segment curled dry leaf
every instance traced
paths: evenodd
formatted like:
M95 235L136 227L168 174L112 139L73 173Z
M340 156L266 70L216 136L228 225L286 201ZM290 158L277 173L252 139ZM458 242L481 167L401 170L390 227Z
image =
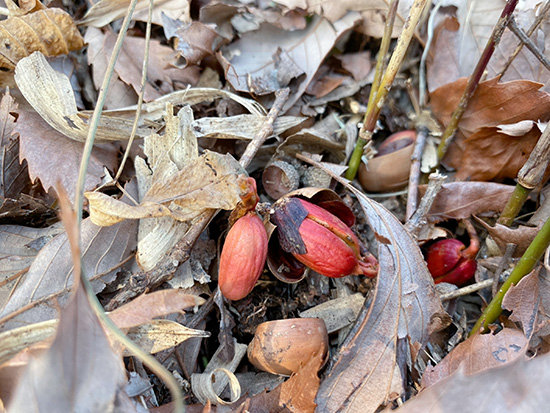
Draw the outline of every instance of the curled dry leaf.
M457 370L466 375L472 375L494 367L503 366L524 355L527 349L529 341L521 331L509 328L505 328L496 334L477 334L468 338L467 340L459 344L441 361L434 367L429 367L425 370L422 380L423 387L429 387L451 375Z
M533 240L541 228L542 224L537 227L530 227L521 225L516 228L512 228L498 223L493 226L491 226L480 219L476 221L485 228L493 239L497 244L503 253L506 249L506 245L510 243L516 245L513 255L515 257L521 257Z
M7 70L13 70L21 59L36 51L40 51L47 56L55 56L67 54L71 51L80 49L84 46L84 42L71 16L59 8L52 8L37 11L23 16L13 16L0 22L0 63L0 68Z
M341 347L335 363L322 383L316 399L320 412L351 411L374 412L382 405L404 393L404 378L399 375L398 360L415 360L419 351L427 342L431 333L444 328L449 322L449 317L443 309L421 252L416 242L394 215L350 185L345 186L357 196L379 243L378 256L380 266L374 299L368 308L364 307L348 338ZM407 366L412 370L412 365Z
M29 56L20 60L16 67L15 74L15 80L19 89L25 98L41 117L57 131L72 139L83 142L87 139L88 127L85 116L78 112L72 87L67 76L53 70L46 60L43 54L39 52L35 52ZM116 117L102 116L96 133L96 143L120 140L124 141L129 138L133 120ZM149 134L148 128L138 127L137 137L142 137Z
M139 205L133 206L100 193L90 192L84 193L90 204L90 216L93 222L99 225L110 225L128 219L135 219L168 216L179 221L188 221L194 218L207 209L233 209L239 201L242 188L239 177L243 171L237 161L229 155L221 155L217 153L208 151L167 181L153 183Z
M259 30L244 34L241 38L225 48L218 54L218 58L225 72L226 78L236 90L261 95L268 94L287 86L292 80L304 75L297 83L297 88L285 104L283 111L291 107L305 91L325 57L330 51L339 38L353 27L360 16L356 13L348 13L340 19L332 24L324 18L315 16L305 30L286 31L264 23Z
M430 222L435 223L450 219L460 220L468 218L474 215L483 215L489 212L496 213L502 211L514 189L514 186L487 182L454 182L443 184L434 201L427 217ZM427 186L423 185L418 187L420 196L424 194Z
M527 339L531 339L535 335L544 335L544 331L539 331L544 324L548 322L548 313L545 311L548 307L549 303L547 299L548 292L547 288L548 284L547 280L543 280L539 281L540 270L534 270L509 289L502 302L502 308L511 311L510 320L520 323L524 334ZM547 290L541 290L541 287Z

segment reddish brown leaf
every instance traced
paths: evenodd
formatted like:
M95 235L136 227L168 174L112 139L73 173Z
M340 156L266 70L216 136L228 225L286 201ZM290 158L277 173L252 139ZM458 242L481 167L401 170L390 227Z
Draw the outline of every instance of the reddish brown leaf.
M422 382L423 387L429 387L443 379L453 374L456 370L460 369L463 374L470 375L475 374L490 368L501 366L508 363L525 354L527 348L528 340L520 330L506 328L496 334L478 334L471 337L457 346L440 362L434 367L428 367L423 375Z
M494 226L490 226L481 219L476 219L488 232L503 252L506 250L506 244L511 243L516 245L513 256L518 257L522 256L525 251L531 243L541 228L542 224L538 227L530 227L521 225L516 228L512 228L498 223Z
M347 187L357 196L379 243L378 255L380 266L374 299L368 308L363 309L348 338L341 347L336 362L322 383L316 401L321 412L349 411L373 412L390 400L404 394L402 371L399 367L406 368L404 360L415 360L419 350L426 344L431 333L447 326L449 318L442 307L419 247L396 217L379 204L371 200L351 186Z
M222 43L222 38L212 27L198 21L194 21L189 24L182 25L169 35L176 38L176 49L185 60L185 65L191 65L200 64L201 60L208 56L214 55Z
M449 377L423 391L394 412L399 413L407 413L428 412L433 413L479 411L508 412L538 412L547 410L548 402L546 396L550 374L550 354L529 360L519 357L513 362L470 376L459 370Z
M46 191L60 183L67 193L70 200L74 199L74 193L78 176L80 161L84 144L70 139L58 132L46 123L37 113L22 111L19 115L14 132L19 133L20 145L20 158L27 160L31 179L39 179ZM92 152L84 187L88 190L92 190L98 186L105 174L104 166L114 172L117 162L117 150L111 143L99 146L95 146Z
M550 94L539 90L542 85L531 81L521 80L499 83L497 77L480 83L463 116L458 128L457 137L453 142L445 159L450 166L457 168L463 165L462 155L466 148L465 140L484 127L496 127L502 124L512 124L524 120L545 121L550 118ZM430 96L430 103L434 114L443 125L447 125L453 112L459 101L465 88L467 79L462 78L454 82L444 85L433 92Z
M363 52L343 54L335 57L341 61L343 68L347 71L353 76L354 80L359 81L365 79L370 72L372 64L370 58L370 52L364 50Z
M444 184L438 193L430 210L428 216L430 222L435 223L450 219L463 219L468 218L473 215L482 215L488 212L499 212L503 209L514 189L514 186L487 182L454 182ZM421 195L425 192L427 186L423 185L418 188Z
M515 179L518 172L524 164L541 135L540 129L533 127L528 133L522 136L511 136L507 134L499 133L495 127L483 127L464 141L464 151L460 163L457 168L456 180L476 180L480 181L501 180L507 178Z
M547 315L538 316L540 300L539 293L539 271L535 270L532 273L521 279L517 285L513 285L506 294L502 302L502 308L511 311L510 320L520 322L526 337L530 339L535 332L539 321L543 321L548 318Z

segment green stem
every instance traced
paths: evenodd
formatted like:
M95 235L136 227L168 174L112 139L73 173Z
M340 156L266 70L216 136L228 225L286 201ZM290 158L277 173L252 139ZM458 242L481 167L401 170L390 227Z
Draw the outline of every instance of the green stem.
M529 195L531 190L525 187L518 183L515 188L507 203L502 212L497 222L502 225L511 226L514 220L523 206Z
M488 326L498 318L502 311L502 302L505 295L511 286L517 284L521 279L532 271L536 264L550 244L550 219L547 219L545 223L519 261L508 278L503 284L495 296L483 312L470 332L470 336L480 331L485 332Z

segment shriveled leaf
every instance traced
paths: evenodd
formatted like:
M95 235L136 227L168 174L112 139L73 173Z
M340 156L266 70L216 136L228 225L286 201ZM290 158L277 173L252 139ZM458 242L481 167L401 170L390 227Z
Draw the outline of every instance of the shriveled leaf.
M511 311L510 320L521 323L522 328L525 336L529 339L540 329L540 325L548 320L548 313L545 313L544 305L549 303L541 302L539 276L539 271L535 270L523 278L509 289L502 302L502 308ZM542 287L548 287L543 284Z
M482 128L464 141L464 151L461 159L461 163L457 170L456 179L463 180L478 180L482 181L499 180L507 178L514 179L526 161L541 135L540 131L535 127L529 132L522 136L512 136L498 132L495 127Z
M19 285L0 314L0 324L3 331L56 317L58 305L66 302L73 280L73 265L70 254L66 232L57 236L51 241L38 253L25 278ZM126 261L131 257L131 252L136 247L137 226L135 221L127 221L111 227L98 227L92 223L89 218L82 222L82 237L81 242L83 253L82 262L84 274L90 279L96 291L101 291L104 287L106 282L112 281L115 275Z
M20 60L15 71L15 80L19 89L25 98L41 117L57 131L72 139L82 142L86 140L88 129L85 115L78 112L70 81L65 75L55 71L47 62L42 53L36 52ZM128 139L132 128L132 120L122 118L102 116L96 134L96 143ZM142 137L149 134L148 129L140 126L136 135Z
M493 226L489 225L480 219L476 220L485 228L503 252L506 250L506 245L510 243L516 245L513 256L517 257L521 257L525 251L529 246L537 234L540 230L542 226L536 227L530 227L521 225L516 228L512 228L498 223Z
M349 411L374 412L382 405L404 393L402 371L398 366L407 361L414 361L419 351L427 342L431 333L441 329L449 323L449 317L443 309L420 249L412 237L394 215L350 185L346 186L356 195L379 242L378 257L380 266L374 298L369 307L364 307L348 338L341 347L336 362L322 383L316 400L319 410L328 412ZM407 367L412 370L412 364Z
M152 354L174 347L188 339L194 337L210 337L210 332L188 328L176 322L168 320L153 320L149 323L143 324L132 328L127 332L127 336L144 350Z
M67 54L71 51L78 50L84 46L84 42L71 16L59 8L52 8L36 11L26 15L10 17L0 23L0 68L7 70L13 70L21 59L36 51L40 51L47 56L55 56L63 54Z
M64 188L70 199L74 199L80 161L85 144L71 140L48 125L36 112L20 112L14 131L19 134L21 160L26 159L28 164L29 174L32 180L39 179L46 192L59 184ZM101 183L105 173L104 167L114 171L118 162L118 149L110 144L93 147L84 186L86 190L93 190Z
M403 413L424 412L437 413L444 412L479 411L481 406L489 406L491 411L523 412L530 411L544 411L547 407L547 400L545 396L550 375L550 354L527 360L520 357L514 361L501 367L491 369L475 375L466 375L460 370L449 377L423 391L393 412Z
M319 383L318 372L322 364L322 354L316 354L304 364L302 368L288 379L271 391L258 394L247 399L239 406L234 410L237 412L280 412L284 411L297 412L314 412L317 406L315 402L315 398L319 389Z
M468 163L478 156L477 162L483 161L496 168L499 162L504 164L515 157L526 156L517 151L517 147L509 150L499 142L495 142L495 147L490 155L481 154L473 149L480 148L486 148L492 145L496 135L476 137L472 135L484 128L495 128L503 124L514 124L523 120L545 121L550 118L550 94L539 90L542 85L533 81L521 80L499 83L497 77L480 83L463 116L458 126L457 137L453 142L445 159L446 163L455 168L469 168ZM448 124L449 120L461 97L465 88L467 79L463 78L436 89L430 96L432 110L437 119L444 125ZM464 153L473 145L467 161L463 157ZM512 137L505 135L506 139L505 143L511 142ZM487 156L491 157L489 162L485 161Z
M48 339L54 336L58 325L58 320L50 320L37 323L0 333L0 365L2 365L21 351L29 348L35 344Z
M201 60L208 56L213 56L222 44L222 37L215 31L213 27L198 21L193 21L188 24L181 24L170 33L166 33L168 38L175 37L176 41L175 46L180 55L185 61L185 66L200 64ZM168 32L165 25L165 33Z
M261 95L268 94L287 86L292 80L303 76L297 83L296 88L284 106L284 110L290 108L302 95L324 59L339 38L345 33L351 29L359 17L357 13L349 13L333 24L321 17L314 17L305 30L291 31L285 31L265 23L258 31L244 34L241 38L223 49L218 57L224 69L226 78L236 90Z
M102 27L126 15L131 0L101 0L93 5L88 11L80 23L95 27ZM152 22L158 25L163 25L162 13L173 19L178 19L184 22L190 21L189 10L189 0L154 0ZM133 19L143 21L147 20L149 0L139 0L136 5Z
M500 15L505 4L504 0L489 2L456 2L456 14L453 8L440 9L437 15L442 17L434 32L434 39L427 65L428 69L427 78L430 91L450 82L471 74ZM527 48L523 47L503 76L502 81L522 79L545 83L544 90L549 91L550 84L547 70L539 60ZM505 30L487 67L488 78L499 75L521 41L509 30ZM535 18L537 6L533 8L534 3L526 2L517 6L514 13L514 17L518 26L527 31ZM544 27L540 27L529 37L540 50L545 50L545 45L550 34Z
M46 353L29 363L10 403L9 411L37 412L51 410L53 406L60 411L112 411L118 393L123 391L126 380L121 356L113 351L103 328L92 309L83 288L80 283L73 298L62 312L56 337L52 345Z
M206 117L195 120L192 125L194 131L197 137L208 137L251 140L257 135L265 121L265 116L245 115L237 115L224 118L214 118ZM289 116L283 116L277 118L273 124L273 135L280 135L285 131L298 125L303 122L306 118Z
M188 294L182 290L176 289L166 289L139 296L133 300L109 313L109 316L119 328L129 328L149 321L157 317L177 312L203 304L205 300L201 297Z
M459 369L463 374L472 375L488 369L508 364L517 358L524 356L528 346L529 341L521 331L509 328L505 328L496 334L477 334L469 338L457 346L441 361L434 367L428 367L424 373L422 380L423 387L429 387L449 376Z
M473 215L482 215L489 212L497 213L502 211L514 189L514 186L487 182L452 182L443 184L433 203L428 215L429 222L436 223L450 219L455 219L457 220L469 218ZM425 192L426 186L419 186L419 191L421 195Z

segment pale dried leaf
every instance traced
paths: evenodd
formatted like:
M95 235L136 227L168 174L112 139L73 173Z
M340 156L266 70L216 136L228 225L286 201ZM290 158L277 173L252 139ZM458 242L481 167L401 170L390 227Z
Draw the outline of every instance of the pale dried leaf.
M488 182L453 182L443 184L434 201L427 217L430 222L435 223L450 219L455 219L457 220L469 218L473 215L483 215L490 212L495 213L502 211L515 187L511 185L506 185ZM420 196L426 191L426 184L419 187Z
M531 227L520 225L516 228L511 228L507 226L497 223L493 226L491 226L480 219L476 221L481 224L488 232L492 238L497 244L503 253L506 249L506 245L510 243L515 245L513 256L516 257L521 257L540 230L542 226L542 223L537 227Z
M70 82L67 76L53 70L40 52L36 52L27 57L20 60L15 71L15 79L20 91L29 103L47 123L59 132L72 139L82 142L86 141L88 130L85 113L81 115L78 111ZM101 142L121 140L129 139L133 121L120 118L102 116L96 135L96 142ZM148 132L147 128L139 127L137 136L146 136Z
M58 235L51 241L38 253L25 278L19 285L0 314L0 324L3 331L57 317L58 305L66 302L73 282L73 267L66 232ZM115 275L126 261L131 257L131 252L136 247L137 226L135 221L127 221L111 227L97 227L88 218L82 222L81 244L83 253L82 258L83 272L91 281L95 291L101 291L104 287L106 282L112 281Z
M126 380L121 356L113 351L101 324L91 307L83 287L80 283L70 302L62 312L55 340L46 353L29 363L18 385L9 407L10 411L38 412L51 410L53 405L59 411L112 411L118 394L122 392Z
M339 20L332 24L327 20L321 17L314 17L305 30L291 31L285 31L264 23L258 31L244 34L241 38L223 49L217 56L224 69L226 78L236 90L261 95L268 94L287 86L292 80L304 75L297 83L295 89L284 107L283 111L291 107L305 91L323 60L340 37L352 28L360 16L356 13L349 13Z
M360 292L349 296L343 296L317 305L299 313L300 317L305 318L319 318L324 321L329 334L339 330L349 325L355 321L360 311L364 304L365 298Z
M67 138L47 124L36 112L20 112L14 131L19 134L20 146L20 160L26 159L30 177L34 181L38 178L46 191L53 189L58 185L64 188L70 199L74 199L80 163L84 144ZM105 175L105 167L114 172L118 162L118 149L111 144L95 145L91 154L84 186L85 190L92 190L99 186Z
M512 136L522 136L529 132L532 128L535 122L531 120L523 120L525 121L520 121L514 124L508 124L498 125L497 128L498 132L501 133Z
M0 67L6 70L13 70L21 59L37 51L47 56L55 56L68 53L83 47L84 42L71 16L59 8L52 8L37 11L23 16L13 16L0 22Z
M449 317L443 309L421 252L416 242L394 215L350 185L346 187L356 195L378 240L378 257L380 266L374 298L370 306L362 311L348 338L341 347L336 362L321 384L316 401L321 412L351 411L374 412L382 405L404 393L404 380L397 365L399 360L415 360L418 352L428 341L430 334L443 328L449 323Z
M548 401L546 396L547 384L550 380L550 354L527 360L520 357L514 361L501 367L491 369L475 375L466 375L460 370L449 377L432 386L405 403L402 407L391 412L404 413L428 412L433 413L475 411L482 409L498 412L538 412L547 409Z
M169 34L166 34L168 38L172 37L176 38L175 48L179 53L181 57L185 60L185 66L200 64L201 60L208 56L213 56L222 44L222 37L215 31L213 27L198 21L194 21L189 24L182 24ZM167 32L165 25L165 33Z
M125 16L130 4L130 0L101 0L93 5L79 23L99 28ZM184 22L188 22L191 20L189 14L189 0L154 0L152 23L162 26L163 22L162 17L163 13L173 19L178 19ZM132 17L134 20L147 21L149 4L149 0L139 0L136 5L134 14Z
M545 284L539 285L539 271L535 270L520 280L516 285L512 285L504 297L502 303L502 308L511 311L510 320L520 323L525 337L531 339L543 323L548 319L548 315L545 311L544 301L541 306L540 286L545 287Z
M521 331L509 328L505 328L496 334L477 334L468 338L468 339L457 346L441 361L436 366L427 368L424 373L422 380L423 387L429 387L443 379L451 375L458 370L467 375L472 375L488 369L508 364L517 358L524 356L527 349L529 341Z
M58 324L58 320L48 320L0 333L0 365L4 364L22 350L26 349L35 344L51 338L56 332Z
M252 140L258 133L265 122L266 116L246 115L237 115L224 118L203 117L192 122L192 127L197 137L209 137L227 139L239 139ZM307 118L288 116L277 117L273 124L273 134L277 136L281 134L287 130L296 126L303 122Z
M152 354L174 347L188 339L194 337L210 337L210 332L188 328L176 322L168 320L153 320L149 323L143 324L132 328L127 332L127 336L144 350ZM131 355L129 353L124 355Z

